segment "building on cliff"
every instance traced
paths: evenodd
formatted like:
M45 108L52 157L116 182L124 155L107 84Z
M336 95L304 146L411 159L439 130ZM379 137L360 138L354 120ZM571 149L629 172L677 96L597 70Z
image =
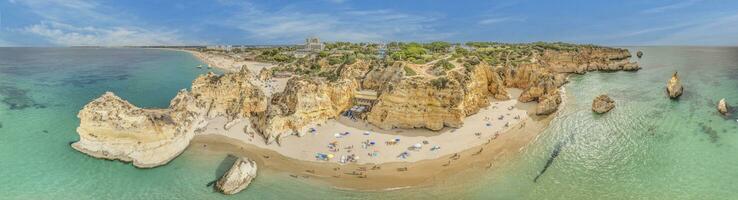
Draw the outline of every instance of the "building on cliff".
M305 43L302 48L295 51L294 50L293 56L297 58L302 58L307 56L312 53L321 51L325 49L325 45L322 43L318 37L309 37L305 39Z
M305 50L315 52L324 50L325 46L323 43L321 43L319 38L317 37L310 37L306 39L305 48Z

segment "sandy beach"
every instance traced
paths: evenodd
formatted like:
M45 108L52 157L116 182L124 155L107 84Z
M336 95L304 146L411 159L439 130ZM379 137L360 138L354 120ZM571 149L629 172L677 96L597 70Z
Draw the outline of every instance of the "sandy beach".
M260 166L279 172L284 172L285 176L312 182L318 181L339 189L373 191L412 187L420 187L429 186L443 181L450 178L474 177L488 170L492 170L506 159L516 155L536 138L543 131L554 116L549 116L544 118L528 117L506 131L490 142L475 146L471 145L463 145L469 148L458 152L444 155L440 154L426 157L420 161L420 156L415 156L419 161L400 160L395 158L381 164L340 164L336 162L315 161L313 156L306 158L293 158L282 152L286 150L273 147L266 147L262 144L237 140L221 134L204 134L196 136L188 149L202 152L225 153L249 157L256 160Z
M381 164L391 162L414 162L448 156L492 141L507 130L523 125L528 116L525 110L518 108L516 99L505 101L492 101L490 106L464 119L464 126L456 129L452 128L446 128L440 131L432 131L425 129L413 129L383 130L361 121L355 121L343 116L329 120L324 123L305 127L300 132L305 133L302 137L294 135L283 136L279 143L266 144L262 137L251 131L244 132L241 128L224 129L227 122L224 118L216 118L211 121L201 135L221 135L259 147L276 151L288 157L299 160L308 161L328 162L342 164L356 163L361 164ZM235 123L232 127L245 127L248 122ZM321 154L327 155L331 159L319 159L315 157ZM354 162L346 160L354 156Z
M211 122L204 131L196 136L188 149L207 152L222 152L254 158L262 166L294 178L324 182L334 187L351 190L383 190L398 188L426 186L451 177L467 176L472 177L487 170L493 170L496 163L503 162L506 156L514 156L541 133L555 116L539 117L531 114L535 109L535 104L519 102L515 99L504 101L491 100L490 106L473 115L467 117L463 127L457 129L447 128L440 131L432 131L424 129L400 130L383 130L344 118L334 119L315 127L315 133L308 133L301 137L291 136L283 138L280 145L276 143L267 145L260 136L248 133L236 128L224 130L225 120L217 119ZM353 154L359 157L355 162L341 163L341 157ZM316 153L335 154L331 160L321 160L316 158ZM364 148L361 143L368 141L375 141L375 145ZM337 151L332 152L328 146L330 142L335 142ZM418 142L422 147L418 150L407 150ZM342 131L350 134L336 138L335 134ZM392 141L399 138L397 144L389 145L384 141ZM405 158L398 157L405 151L410 155ZM369 155L377 151L376 157ZM440 149L430 150L438 145ZM514 94L520 91L514 90Z

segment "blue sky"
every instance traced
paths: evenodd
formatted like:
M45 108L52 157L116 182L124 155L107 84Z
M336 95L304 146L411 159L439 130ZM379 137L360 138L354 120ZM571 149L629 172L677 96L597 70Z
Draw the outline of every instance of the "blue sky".
M234 0L194 1L172 0L147 1L37 0L0 0L0 46L147 45L256 44L295 44L312 34L328 41L428 41L441 40L458 42L473 41L525 42L538 41L558 41L607 45L738 45L738 1L714 0L645 1L641 0L601 1L572 0L566 1L439 1L435 0L419 1L365 1L343 0L293 1L238 1Z

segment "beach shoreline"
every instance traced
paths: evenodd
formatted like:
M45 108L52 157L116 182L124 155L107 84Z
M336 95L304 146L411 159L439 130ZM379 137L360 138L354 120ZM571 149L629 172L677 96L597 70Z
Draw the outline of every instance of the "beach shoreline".
M449 178L461 176L473 178L495 168L510 158L514 158L519 153L545 130L555 116L551 115L537 119L529 118L499 136L492 142L473 147L456 153L459 158L454 158L450 155L432 159L428 159L412 162L390 162L379 164L343 164L315 161L309 161L288 157L274 150L263 148L222 135L211 134L195 136L187 150L194 151L217 152L249 157L255 160L259 165L274 171L283 172L293 178L303 179L309 182L315 181L327 184L337 189L363 191L385 191L389 189L401 189L431 186Z

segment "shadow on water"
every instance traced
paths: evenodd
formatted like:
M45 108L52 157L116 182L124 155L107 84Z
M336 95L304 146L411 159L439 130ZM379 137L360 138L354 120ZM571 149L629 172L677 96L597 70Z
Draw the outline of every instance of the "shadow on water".
M9 86L0 86L0 93L3 97L1 101L5 104L8 105L11 110L20 110L33 107L34 108L44 108L48 107L44 104L38 103L28 95L28 90L23 89L13 86Z
M238 158L235 156L229 154L218 166L216 169L215 174L216 179L206 184L208 185L205 186L209 187L213 186L232 166L237 160Z
M556 144L553 151L552 152L543 168L534 179L533 181L536 182L546 171L551 165L555 159L559 154L563 146L565 146L567 142L565 141L564 141Z
M82 75L62 80L62 84L67 85L72 85L76 87L83 87L87 85L92 85L97 84L100 82L114 80L119 80L117 81L126 80L131 76L127 74L121 74L119 75Z
M708 126L701 122L700 121L699 125L701 128L702 132L706 134L710 137L710 141L713 143L717 142L717 141L719 138L718 132L713 129L713 128Z

